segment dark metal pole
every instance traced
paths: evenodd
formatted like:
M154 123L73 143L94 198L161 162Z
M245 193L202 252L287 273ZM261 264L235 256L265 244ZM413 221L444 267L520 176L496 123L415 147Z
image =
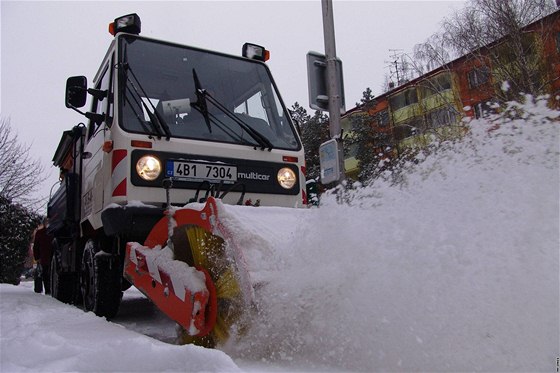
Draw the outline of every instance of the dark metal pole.
M327 75L327 90L329 98L329 127L330 137L337 140L337 148L340 173L338 179L339 183L345 179L344 164L344 156L341 132L341 99L339 86L342 82L338 82L336 67L336 59L337 61L336 51L332 0L322 0L323 24Z

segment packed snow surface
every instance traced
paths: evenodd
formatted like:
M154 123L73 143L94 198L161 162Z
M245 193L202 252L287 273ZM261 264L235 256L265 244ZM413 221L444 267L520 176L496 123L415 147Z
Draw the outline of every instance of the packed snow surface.
M411 163L395 184L392 175L376 180L373 184L345 192L340 205L334 196L323 196L321 208L303 209L220 207L221 220L235 233L256 289L257 310L248 334L218 351L163 343L32 292L29 287L1 285L1 371L306 371L554 371L560 351L559 300L559 113L546 108L542 101L528 102L523 115L514 119L497 118L470 122L471 132L461 143L444 143L418 164Z
M182 371L229 372L241 371L236 364L224 353L191 345L183 346L172 345L126 329L118 325L69 305L65 305L50 297L34 293L31 287L0 284L1 338L1 349L0 372L18 372L178 372Z

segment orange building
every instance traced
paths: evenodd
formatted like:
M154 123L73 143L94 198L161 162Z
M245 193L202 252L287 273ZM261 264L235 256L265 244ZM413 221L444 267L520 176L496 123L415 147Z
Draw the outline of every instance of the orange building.
M446 139L459 136L464 133L463 117L481 117L488 111L493 110L493 103L503 100L502 82L517 72L514 64L520 61L512 61L507 36L470 54L463 56L376 97L373 104L366 111L361 107L356 107L348 111L342 118L342 127L348 139L353 136L353 117L368 115L374 130L384 134L380 139L388 139L374 145L372 150L377 152L384 157L397 156L405 149L411 147L424 147L435 139ZM539 89L549 93L551 106L560 107L560 10L522 28L522 43L528 50L524 63L529 65L539 74L532 79ZM348 177L357 178L360 169L356 154L356 149L351 149L345 157L345 164Z

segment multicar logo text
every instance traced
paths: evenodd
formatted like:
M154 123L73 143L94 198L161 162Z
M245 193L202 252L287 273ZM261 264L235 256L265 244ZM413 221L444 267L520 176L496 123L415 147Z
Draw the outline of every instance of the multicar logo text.
M238 179L257 180L267 181L270 179L270 175L262 174L261 174L257 172L248 172L250 173L242 172L238 172L237 177L238 175Z

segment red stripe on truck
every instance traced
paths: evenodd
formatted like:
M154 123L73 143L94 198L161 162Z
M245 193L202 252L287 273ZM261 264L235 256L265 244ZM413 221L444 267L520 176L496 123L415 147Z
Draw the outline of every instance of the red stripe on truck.
M114 189L112 195L113 197L118 196L126 196L126 182L127 180L125 179Z
M127 154L127 150L125 149L116 149L118 150L114 150L112 154L112 172L113 172L117 165L125 158Z
M127 190L127 177L128 170L123 169L124 163L121 165L121 163L126 159L127 153L127 149L117 149L112 152L112 178L113 190L112 195L113 197L120 196L126 196ZM117 168L120 165L122 166L117 169Z

